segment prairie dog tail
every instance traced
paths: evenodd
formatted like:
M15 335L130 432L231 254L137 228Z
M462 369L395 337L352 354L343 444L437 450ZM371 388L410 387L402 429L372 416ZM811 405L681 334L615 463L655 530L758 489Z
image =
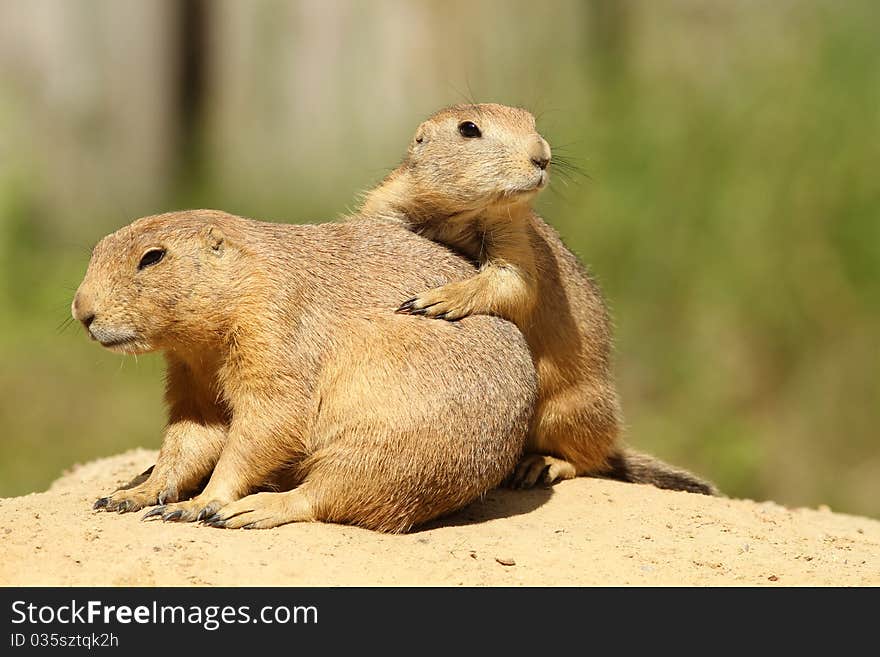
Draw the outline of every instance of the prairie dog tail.
M626 448L621 448L608 459L610 469L601 475L606 478L633 483L643 483L650 484L662 489L676 490L708 495L719 495L720 493L714 485L697 477L688 471L674 467L660 460L648 455L639 453Z

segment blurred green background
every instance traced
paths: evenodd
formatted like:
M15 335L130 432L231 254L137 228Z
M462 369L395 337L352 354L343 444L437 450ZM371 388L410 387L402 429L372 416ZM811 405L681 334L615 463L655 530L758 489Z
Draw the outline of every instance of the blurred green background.
M880 4L871 0L778 2L685 0L649 1L257 1L21 0L0 3L0 496L42 490L69 465L137 446L158 447L163 423L161 357L126 358L101 351L77 326L61 327L95 241L138 216L183 207L215 207L252 217L295 222L330 220L356 207L356 197L398 163L417 124L440 106L472 99L526 106L539 116L539 127L558 153L574 160L587 174L567 180L558 172L538 208L597 274L617 324L617 370L631 444L714 479L730 495L880 516L880 174Z

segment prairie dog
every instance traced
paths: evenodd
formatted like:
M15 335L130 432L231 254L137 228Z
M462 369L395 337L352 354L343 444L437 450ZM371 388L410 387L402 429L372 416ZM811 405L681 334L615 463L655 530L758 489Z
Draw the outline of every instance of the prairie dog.
M477 275L430 289L411 289L410 298L400 305L399 312L453 321L472 315L496 315L515 322L527 339L538 375L539 401L526 444L527 453L512 476L513 486L527 487L582 475L601 476L714 495L714 487L693 475L646 456L633 453L621 445L621 410L610 366L612 339L608 314L597 285L551 227L532 210L531 202L548 182L552 156L549 144L537 131L534 117L526 110L494 104L457 105L439 111L419 126L402 164L366 195L360 213L398 221L418 234L451 247L480 264Z
M465 278L475 271L465 260L393 223L353 220L343 223L298 226L258 222L215 211L202 210L143 217L100 241L72 303L72 313L106 349L131 354L163 351L167 364L168 425L156 466L124 488L96 501L96 508L128 512L159 504L145 516L184 521L203 520L214 526L264 528L296 521L348 522L381 531L400 532L463 507L499 483L519 459L536 397L535 373L525 341L515 326L499 318L483 317L459 326L441 322L418 322L394 312L396 301L408 290ZM204 491L189 499L207 478Z

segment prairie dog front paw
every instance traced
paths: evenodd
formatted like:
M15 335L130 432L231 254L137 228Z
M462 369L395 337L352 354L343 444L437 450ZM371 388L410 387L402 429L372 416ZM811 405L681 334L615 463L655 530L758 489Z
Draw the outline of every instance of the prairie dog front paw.
M406 301L398 308L396 312L414 315L423 315L427 317L452 321L456 321L473 314L479 314L474 305L473 294L459 284L451 283L422 293Z

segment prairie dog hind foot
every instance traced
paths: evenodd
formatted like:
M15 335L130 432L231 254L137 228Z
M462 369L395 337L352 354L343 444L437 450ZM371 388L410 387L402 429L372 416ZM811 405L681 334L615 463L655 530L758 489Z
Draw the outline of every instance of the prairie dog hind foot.
M519 489L532 488L538 483L547 486L559 481L576 477L577 473L575 467L567 461L546 455L538 454L526 454L519 462L506 482L510 488Z

